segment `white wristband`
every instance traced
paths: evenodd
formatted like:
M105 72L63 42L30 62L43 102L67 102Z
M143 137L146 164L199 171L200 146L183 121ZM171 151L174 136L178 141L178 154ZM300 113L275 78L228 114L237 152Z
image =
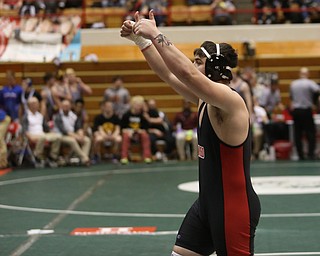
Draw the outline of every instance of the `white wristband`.
M131 33L129 37L127 38L133 41L140 49L142 51L149 47L152 43L152 41L148 39L146 39L141 36L139 36L135 34Z

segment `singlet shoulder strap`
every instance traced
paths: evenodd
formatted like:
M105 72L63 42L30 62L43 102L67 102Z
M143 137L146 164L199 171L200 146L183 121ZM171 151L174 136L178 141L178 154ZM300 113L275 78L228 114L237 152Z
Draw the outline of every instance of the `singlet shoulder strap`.
M201 113L202 109L205 107L206 103L204 102L202 102L199 108L199 111L197 112Z

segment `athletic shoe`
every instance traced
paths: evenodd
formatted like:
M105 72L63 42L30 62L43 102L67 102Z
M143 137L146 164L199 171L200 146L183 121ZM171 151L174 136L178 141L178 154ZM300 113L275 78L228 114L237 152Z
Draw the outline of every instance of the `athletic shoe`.
M97 164L101 162L101 157L99 155L95 154L92 158L91 160L91 164Z
M34 162L35 168L44 168L45 166L45 161L44 160L37 157L35 157L35 164Z
M48 158L47 161L48 166L51 168L57 168L58 166L57 160L50 158Z
M144 161L145 163L150 164L152 161L152 159L150 158L145 158Z
M122 165L125 165L129 163L128 158L122 158L120 161Z

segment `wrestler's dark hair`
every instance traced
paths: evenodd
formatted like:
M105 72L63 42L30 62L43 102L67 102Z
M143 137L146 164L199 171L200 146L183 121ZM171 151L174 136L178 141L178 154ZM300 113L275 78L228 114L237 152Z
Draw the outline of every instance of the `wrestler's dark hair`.
M221 43L219 44L220 48L220 54L223 55L227 65L228 66L232 68L236 67L238 63L238 54L237 54L235 49L230 45L226 43ZM196 48L194 51L194 56L198 56L201 58L206 57L205 53L201 50L201 46L202 47L204 47L208 53L212 56L216 54L217 52L216 45L214 42L210 41L204 41L200 47L200 48Z

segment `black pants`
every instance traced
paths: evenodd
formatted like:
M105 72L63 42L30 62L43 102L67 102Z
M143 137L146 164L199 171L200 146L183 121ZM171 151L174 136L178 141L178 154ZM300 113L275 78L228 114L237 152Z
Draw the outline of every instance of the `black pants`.
M294 131L295 143L298 155L300 160L302 160L305 158L304 156L302 140L304 134L305 135L308 142L308 158L313 159L314 157L316 142L316 131L311 108L307 109L294 109L292 115L293 115L294 125Z

